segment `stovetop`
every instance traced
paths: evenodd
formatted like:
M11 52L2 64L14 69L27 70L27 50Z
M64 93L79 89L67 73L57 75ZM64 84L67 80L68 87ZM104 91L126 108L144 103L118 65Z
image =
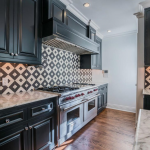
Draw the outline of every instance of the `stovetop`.
M36 89L39 90L46 91L58 93L63 93L70 92L76 90L78 90L84 87L90 86L94 86L95 84L81 83L74 83L70 85L64 85L56 86L58 85L51 87L43 87Z

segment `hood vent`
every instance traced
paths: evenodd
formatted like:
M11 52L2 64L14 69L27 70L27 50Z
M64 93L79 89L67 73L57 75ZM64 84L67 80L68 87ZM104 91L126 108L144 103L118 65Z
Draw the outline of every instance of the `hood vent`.
M74 30L63 23L59 21L54 18L52 18L45 22L43 23L42 36L42 40L43 44L57 48L69 51L80 55L89 54L98 54L99 52L99 44L98 44L84 35L80 34L79 32Z
M48 40L43 42L43 44L57 48L72 52L73 53L80 55L88 54L92 54L93 53L89 51L84 48L81 47L72 43L66 41L59 38L53 38L55 39Z

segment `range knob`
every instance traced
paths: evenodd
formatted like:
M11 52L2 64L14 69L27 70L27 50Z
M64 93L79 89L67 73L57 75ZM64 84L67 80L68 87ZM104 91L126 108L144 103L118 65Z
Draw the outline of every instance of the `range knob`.
M85 93L81 93L82 97L84 94Z
M94 89L94 91L97 91L99 89Z
M81 96L81 94L78 94L78 96Z
M71 99L74 99L76 97L71 97Z
M78 97L78 95L75 95L75 97Z
M69 100L69 96L68 98L67 96L65 100Z
M90 94L90 91L87 93Z

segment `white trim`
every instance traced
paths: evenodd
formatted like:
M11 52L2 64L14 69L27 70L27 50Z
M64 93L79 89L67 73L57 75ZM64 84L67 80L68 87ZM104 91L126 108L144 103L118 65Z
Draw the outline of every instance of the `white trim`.
M73 4L73 1L71 0L59 0L66 5L67 9L71 12L86 24L87 24L88 26L89 22L90 19L86 17L82 12L81 14L81 10L80 12ZM96 31L97 32L96 35L102 39L103 37L103 35L98 31L96 30L100 29L100 26L97 24L96 24L92 19L90 23L91 27L93 27Z
M123 106L124 105L111 104L108 103L107 106L107 108L111 108L112 109L124 111L128 112L132 112L135 113L136 112L136 108L135 107Z
M140 3L139 3L144 9L150 7L150 0L145 0L147 1L144 1Z
M123 32L115 34L108 35L104 36L104 39L111 38L118 36L124 36L130 34L137 34L139 32L136 30L132 30L134 31Z

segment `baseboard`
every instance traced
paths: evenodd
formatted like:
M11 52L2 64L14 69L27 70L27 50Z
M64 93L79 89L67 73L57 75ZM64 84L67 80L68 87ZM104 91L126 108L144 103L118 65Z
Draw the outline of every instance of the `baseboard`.
M135 113L136 112L136 108L135 107L123 106L124 105L111 104L108 103L107 105L107 109L108 108L119 110L128 112L132 112Z

